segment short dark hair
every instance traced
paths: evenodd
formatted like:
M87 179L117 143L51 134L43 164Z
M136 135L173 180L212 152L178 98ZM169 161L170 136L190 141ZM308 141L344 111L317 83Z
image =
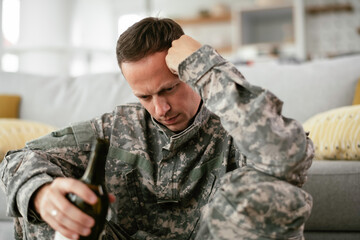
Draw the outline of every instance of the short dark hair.
M173 20L168 18L161 18L147 17L136 23L130 27L124 32L120 36L117 42L116 53L119 67L121 67L121 63L126 62L132 62L137 61L145 57L154 53L163 51L167 50L171 47L172 41L177 39L184 35L183 30L180 25Z

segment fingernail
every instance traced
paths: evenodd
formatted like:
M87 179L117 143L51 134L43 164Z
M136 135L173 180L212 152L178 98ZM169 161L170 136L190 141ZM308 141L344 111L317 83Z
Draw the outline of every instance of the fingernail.
M91 195L90 200L93 204L97 202L97 197L93 196L92 197Z
M78 239L80 237L76 234L73 234L72 237L72 239Z
M83 228L82 235L86 236L90 234L91 230L92 229L86 228L84 230Z
M94 219L90 218L92 219L90 219L86 222L89 224L86 224L90 227L92 227L95 223Z

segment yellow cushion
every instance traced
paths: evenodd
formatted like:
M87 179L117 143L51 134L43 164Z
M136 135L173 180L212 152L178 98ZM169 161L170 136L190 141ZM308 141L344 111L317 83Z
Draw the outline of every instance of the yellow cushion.
M360 104L360 78L357 84L354 97L353 101L353 105L355 105Z
M40 123L29 121L22 120L18 119L0 119L0 163L7 151L12 150L19 149L24 147L26 142L34 139L44 135L56 129L51 126Z
M18 118L19 112L19 106L21 98L20 96L14 95L0 95L0 118Z
M360 160L360 105L355 105L351 106L348 106L335 109L322 113L316 115L308 120L304 124L304 130L310 132L310 137L313 141L315 145L315 159L342 160Z

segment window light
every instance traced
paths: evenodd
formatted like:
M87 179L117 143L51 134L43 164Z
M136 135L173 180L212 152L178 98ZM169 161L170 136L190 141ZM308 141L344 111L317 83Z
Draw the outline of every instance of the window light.
M2 28L3 36L5 41L5 45L13 45L17 43L19 37L20 17L20 1L18 0L3 0L2 13Z

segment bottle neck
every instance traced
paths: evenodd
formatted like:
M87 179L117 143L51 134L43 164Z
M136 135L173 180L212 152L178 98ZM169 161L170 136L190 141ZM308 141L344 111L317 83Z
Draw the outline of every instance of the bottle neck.
M81 180L89 184L96 185L101 185L104 183L105 175L105 165L108 151L109 147L109 143L105 140L99 139L97 139L93 145L88 166Z

